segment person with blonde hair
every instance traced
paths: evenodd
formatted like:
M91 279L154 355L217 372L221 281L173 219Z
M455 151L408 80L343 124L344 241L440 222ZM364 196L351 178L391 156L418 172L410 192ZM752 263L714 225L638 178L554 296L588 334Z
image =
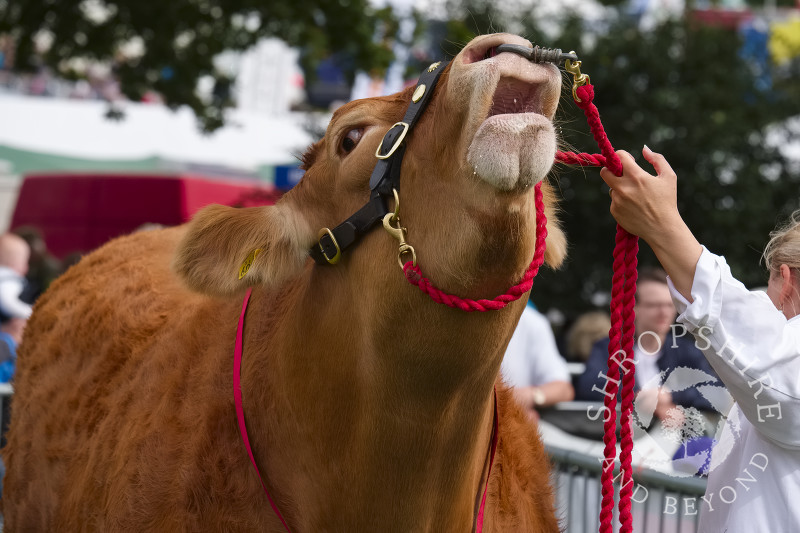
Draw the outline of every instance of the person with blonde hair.
M603 311L589 311L579 316L567 333L566 344L566 351L569 360L579 362L586 362L588 359L593 346L596 342L608 336L611 325L609 314Z
M736 401L728 414L722 436L713 449L706 493L697 503L700 514L699 533L770 531L800 531L800 508L795 503L800 490L800 317L800 210L771 234L763 256L769 275L767 292L749 291L732 276L724 257L715 255L699 243L681 217L677 207L677 177L664 157L645 147L642 155L656 170L656 177L642 169L627 152L619 151L624 173L620 178L604 167L600 175L610 188L612 216L629 232L639 236L650 245L666 272L672 297L679 313L677 320L693 334L705 356Z

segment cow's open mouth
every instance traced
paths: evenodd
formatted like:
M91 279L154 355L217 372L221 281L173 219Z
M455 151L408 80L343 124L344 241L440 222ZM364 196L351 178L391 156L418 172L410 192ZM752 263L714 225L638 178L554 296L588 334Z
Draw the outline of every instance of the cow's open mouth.
M503 114L532 113L542 114L543 110L541 101L540 86L514 78L508 78L504 77L499 80L493 96L492 103L488 113L488 117Z
M506 71L501 76L494 91L491 104L486 118L504 114L514 114L533 113L544 115L544 106L542 102L543 92L543 84L546 80L538 69L531 64L525 53L532 50L529 46L511 44L495 40L489 40L476 46L471 47L463 52L462 63L468 65L488 61L497 61L504 57L502 70Z

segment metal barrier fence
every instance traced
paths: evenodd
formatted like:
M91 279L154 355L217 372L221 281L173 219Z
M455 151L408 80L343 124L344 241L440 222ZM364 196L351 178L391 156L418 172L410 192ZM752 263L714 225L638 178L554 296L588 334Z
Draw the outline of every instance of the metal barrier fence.
M680 478L647 469L637 471L634 467L632 505L633 531L637 533L697 533L701 499L706 489L706 479L693 477ZM590 533L598 531L601 496L600 476L602 471L601 458L591 455L549 445L544 445L554 465L553 472L557 506L563 533ZM618 461L615 470L615 483L616 501L618 501L620 484ZM614 513L615 531L619 529L618 515Z

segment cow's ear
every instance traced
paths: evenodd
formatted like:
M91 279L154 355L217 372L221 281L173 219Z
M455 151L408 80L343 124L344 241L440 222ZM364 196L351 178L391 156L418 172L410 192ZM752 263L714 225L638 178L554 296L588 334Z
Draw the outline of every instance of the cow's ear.
M229 296L255 285L279 285L300 272L308 257L307 252L314 240L313 233L302 215L285 203L267 207L235 208L218 205L209 206L198 212L189 224L186 232L177 248L172 267L191 289L214 296Z
M546 239L545 263L552 268L556 269L560 267L567 255L567 244L565 234L558 225L557 222L548 220L547 228L548 232Z

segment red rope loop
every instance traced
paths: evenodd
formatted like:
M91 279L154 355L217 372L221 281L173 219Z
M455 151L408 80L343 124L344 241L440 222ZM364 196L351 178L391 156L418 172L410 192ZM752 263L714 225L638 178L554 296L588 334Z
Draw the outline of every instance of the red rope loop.
M593 103L594 93L594 88L590 83L577 88L576 93L581 100L577 105L583 110L588 122L589 126L602 153L606 160L606 165L616 176L622 176L622 167L620 159L616 154L605 132L600 119L599 112Z
M622 478L619 506L621 533L632 533L631 503L633 490L631 457L633 447L631 422L635 380L635 371L633 351L634 319L634 308L637 274L638 237L630 234L618 224L613 255L612 299L610 307L611 321L607 381L604 393L605 416L604 421L604 458L601 476L601 490L600 533L613 533L614 488L613 484L616 455L616 405L621 383L620 446L620 459ZM606 135L597 108L593 105L594 89L590 83L575 90L579 100L575 102L583 110L590 128L602 154L557 152L556 161L568 164L587 166L605 166L618 176L622 176L622 164Z
M532 261L518 284L511 287L506 293L489 300L485 299L473 300L448 294L435 287L430 281L422 275L419 266L413 266L411 261L406 262L403 267L404 273L409 282L416 286L424 293L428 295L436 302L468 312L477 311L482 312L501 309L509 303L518 299L531 289L535 277L544 261L547 231L546 226L546 217L544 211L543 195L540 182L535 187L535 199L537 219L535 254Z

